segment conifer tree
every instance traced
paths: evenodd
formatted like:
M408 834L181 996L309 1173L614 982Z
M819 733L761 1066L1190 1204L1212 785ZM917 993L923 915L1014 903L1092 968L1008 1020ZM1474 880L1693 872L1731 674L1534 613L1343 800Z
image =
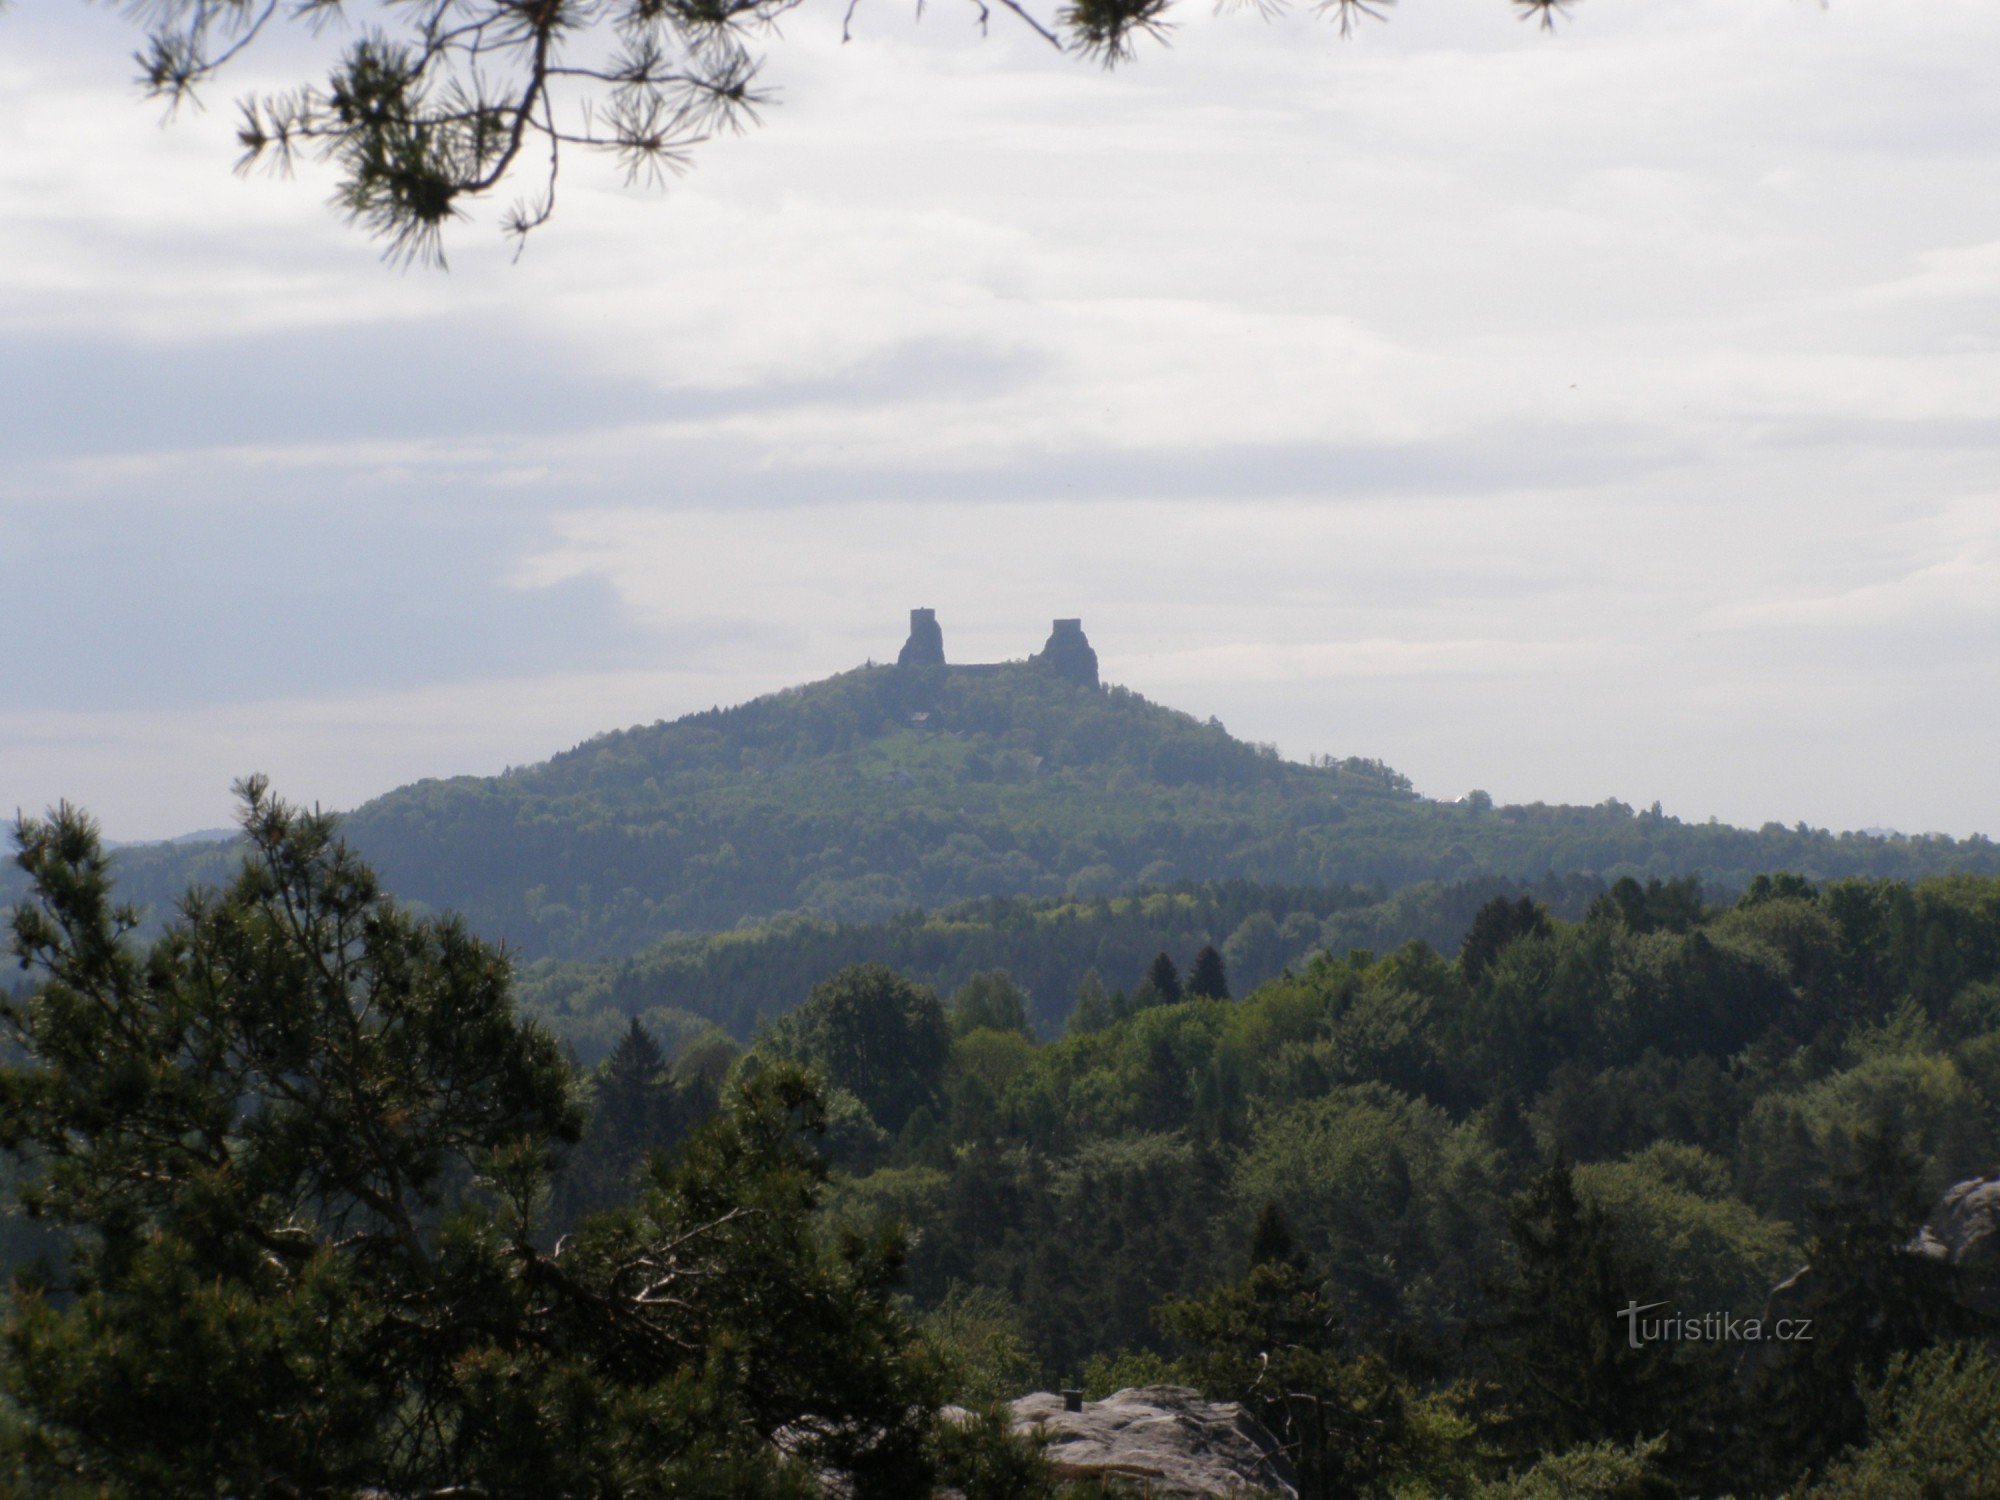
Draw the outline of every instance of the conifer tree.
M1303 1270L1305 1259L1289 1222L1276 1202L1267 1200L1262 1207L1254 1227L1250 1252L1250 1263L1253 1267L1266 1264L1287 1264Z
M1469 982L1476 983L1482 979L1505 948L1518 939L1547 935L1553 931L1547 912L1529 897L1523 896L1513 901L1497 896L1479 908L1462 941L1458 959L1462 973Z
M1217 1000L1231 999L1223 958L1219 951L1211 944L1206 944L1196 955L1187 981L1186 990L1189 997Z
M1210 1395L1244 1402L1281 1439L1297 1465L1301 1496L1317 1500L1381 1493L1390 1477L1408 1463L1416 1443L1405 1390L1384 1361L1348 1350L1339 1317L1274 1205L1260 1214L1250 1268L1243 1278L1195 1297L1170 1300L1159 1308L1156 1321L1185 1350L1184 1361L1196 1384Z
M565 153L600 152L653 182L681 170L703 140L753 123L773 96L757 82L763 61L754 44L771 39L799 0L623 0L607 5L558 0L524 9L506 0L448 0L414 11L379 0L316 0L302 8L165 1L131 8L145 27L140 76L149 92L177 107L262 36L302 20L311 30L288 41L307 50L322 29L342 38L322 78L245 99L237 137L249 161L288 167L302 154L330 159L341 173L334 201L353 219L404 256L435 255L442 225L527 171L532 179L504 223L522 237L554 215L559 164ZM1045 5L1006 0L1010 14L1052 47L1110 65L1135 58L1139 41L1167 38L1171 0L1073 0ZM1368 0L1327 0L1343 34L1383 11ZM1571 0L1513 0L1548 27Z
M1560 1154L1509 1206L1507 1226L1513 1252L1512 1272L1490 1288L1498 1317L1482 1330L1501 1400L1500 1429L1518 1454L1528 1457L1607 1439L1624 1444L1678 1426L1687 1409L1693 1382L1670 1346L1639 1345L1622 1310L1634 1304L1656 1303L1665 1291L1660 1275L1631 1248L1606 1210L1579 1195L1571 1168Z
M1070 1034L1087 1034L1103 1030L1112 1023L1114 1016L1113 1001L1096 969L1092 968L1086 972L1080 984L1076 1003L1068 1024Z
M225 1496L480 1495L495 1500L581 1500L633 1493L799 1497L817 1468L866 1497L921 1494L933 1383L888 1295L902 1252L894 1238L829 1238L817 1218L827 1167L809 1139L825 1119L820 1093L797 1069L767 1069L696 1137L635 1208L591 1220L552 1246L542 1216L555 1149L578 1133L568 1069L551 1038L513 1013L506 961L451 919L419 919L397 907L338 839L331 816L287 807L254 778L242 787L250 857L226 891L192 894L162 936L142 950L130 938L138 915L113 901L109 861L89 819L67 807L15 830L34 895L13 912L13 950L40 982L1 1010L11 1043L0 1077L0 1140L17 1155L31 1209L70 1231L70 1267L52 1287L15 1286L5 1330L4 1380L29 1493L143 1500Z
M1789 1434L1783 1458L1790 1470L1822 1463L1868 1434L1867 1388L1880 1380L1895 1355L1923 1350L1936 1340L1994 1331L1957 1299L1954 1269L1947 1261L1911 1252L1910 1241L1923 1216L1922 1163L1885 1122L1877 1121L1857 1139L1853 1164L1828 1176L1809 1197L1807 1266L1788 1286L1772 1313L1808 1325L1810 1337L1773 1343L1774 1357L1760 1368L1757 1392L1769 1430Z
M568 1160L559 1192L566 1226L581 1214L619 1206L634 1196L638 1172L650 1152L670 1144L682 1123L662 1050L635 1016L619 1042L594 1076L587 1122L579 1145Z

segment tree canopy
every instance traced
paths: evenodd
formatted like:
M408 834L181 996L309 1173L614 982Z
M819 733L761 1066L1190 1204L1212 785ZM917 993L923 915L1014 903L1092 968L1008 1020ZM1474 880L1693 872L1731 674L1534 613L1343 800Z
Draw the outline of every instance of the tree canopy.
M138 61L145 90L178 106L269 33L290 27L317 37L340 21L345 36L316 80L241 100L242 165L267 164L288 171L301 154L330 162L338 172L337 205L397 257L441 260L441 230L468 202L513 187L521 195L503 220L509 233L522 237L552 217L564 152L600 153L614 158L630 179L656 184L688 167L694 148L718 133L743 131L776 96L763 79L763 49L801 0L300 0L126 0L125 9L145 30ZM996 8L1056 48L1109 67L1133 59L1140 40L1164 42L1173 28L1171 0L972 0L983 33ZM1313 11L1331 17L1346 36L1364 19L1381 19L1396 0L1314 0ZM1518 14L1549 28L1576 0L1510 0ZM1267 17L1285 8L1287 0L1254 0L1255 11ZM847 0L842 34L854 26L860 0Z
M28 1206L71 1231L66 1270L15 1282L4 1340L11 1457L29 1493L129 1497L358 1494L592 1497L638 1493L803 1496L812 1472L842 1476L855 1496L920 1494L928 1481L932 1375L887 1295L902 1253L894 1234L831 1237L817 1220L827 1166L809 1138L823 1123L823 1096L797 1069L760 1070L668 1160L657 1158L642 1197L553 1241L543 1216L556 1155L578 1132L569 1072L551 1038L513 1014L504 959L453 921L415 918L384 898L324 815L289 808L253 779L243 790L252 857L226 892L191 895L174 925L142 953L126 941L133 915L112 902L106 858L90 821L67 808L16 829L35 894L13 916L14 951L41 982L4 1010L12 1060L0 1073L0 1135L26 1170ZM642 1076L656 1057L635 1030L616 1071Z
M859 1500L951 1490L979 1500L1052 1500L1063 1476L1007 1434L1003 1413L943 1426L941 1401L978 1405L1032 1387L1181 1383L1248 1404L1280 1437L1307 1499L1964 1493L1981 1434L2000 1429L1991 1361L1970 1345L2000 1300L1972 1233L1910 1234L1942 1189L1987 1172L2000 1147L2000 879L1959 875L1918 883L1770 877L1732 905L1681 881L1615 883L1523 905L1515 893L1459 892L1447 942L1380 952L1339 940L1221 995L1161 996L1143 944L1116 969L1131 993L1088 982L1067 1036L1028 1029L1035 993L986 962L958 981L952 1001L882 963L844 966L738 1053L719 1033L622 1020L602 1065L583 1073L510 1004L503 956L454 922L398 908L320 816L285 808L251 785L244 867L142 943L88 821L66 809L17 830L31 888L13 929L33 982L10 995L0 1094L11 1184L60 1236L46 1257L15 1255L0 1360L0 1491L61 1496L802 1494L822 1475ZM1629 1328L1623 1316L1637 1308L1810 1324L1809 1343Z

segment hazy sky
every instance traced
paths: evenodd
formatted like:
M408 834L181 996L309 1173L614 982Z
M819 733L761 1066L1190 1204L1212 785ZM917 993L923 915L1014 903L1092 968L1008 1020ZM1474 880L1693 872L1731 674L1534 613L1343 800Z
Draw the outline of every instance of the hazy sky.
M2000 90L2000 8L1989 1L1587 0L1553 39L1515 21L1501 0L1415 0L1347 43L1325 22L1220 17L1184 0L1177 44L1109 77L1001 23L980 43L969 8L870 0L842 47L839 4L789 20L767 75L784 97L760 132L712 145L665 197L624 188L612 167L569 163L561 212L516 264L488 220L454 231L450 274L394 271L325 207L330 177L235 178L230 87L168 129L130 87L132 33L103 10L49 0L0 15L0 805L85 802L118 838L161 836L226 820L231 777L263 768L287 795L344 807L409 779L529 762L605 728L680 714L895 654L911 604L937 606L952 657L981 660L1036 650L1055 615L1082 614L1108 677L1286 750L1383 757L1432 795L1651 803L1688 818L2000 832Z

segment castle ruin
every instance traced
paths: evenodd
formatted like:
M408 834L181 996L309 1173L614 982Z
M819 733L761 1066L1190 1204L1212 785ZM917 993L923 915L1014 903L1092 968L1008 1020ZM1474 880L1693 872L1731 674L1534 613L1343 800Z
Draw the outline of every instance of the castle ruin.
M958 673L989 673L1025 666L1047 671L1060 677L1094 689L1100 686L1098 658L1083 631L1081 618L1056 619L1044 648L1024 663L951 664L946 661L941 630L933 608L911 608L909 635L897 658L898 667L935 667Z

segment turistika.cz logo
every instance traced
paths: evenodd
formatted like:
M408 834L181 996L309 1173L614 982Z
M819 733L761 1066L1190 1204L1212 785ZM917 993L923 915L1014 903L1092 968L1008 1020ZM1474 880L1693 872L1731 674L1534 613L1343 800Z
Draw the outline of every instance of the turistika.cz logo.
M1813 1335L1811 1318L1750 1318L1719 1312L1696 1314L1669 1313L1654 1317L1643 1316L1668 1305L1665 1301L1642 1305L1633 1302L1615 1315L1627 1321L1629 1346L1635 1350L1651 1342L1717 1342L1810 1341Z

